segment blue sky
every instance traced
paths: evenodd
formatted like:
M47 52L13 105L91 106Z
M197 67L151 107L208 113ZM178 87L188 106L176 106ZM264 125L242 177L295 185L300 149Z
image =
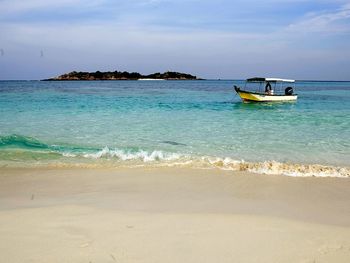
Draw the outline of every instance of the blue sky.
M127 1L95 0L86 1L82 0L0 0L0 79L42 79L74 70L84 71L109 70L135 71L146 73L171 70L191 73L204 78L244 78L254 76L273 76L299 79L350 80L350 1L336 0L260 0L221 0L215 1L201 0L131 0Z

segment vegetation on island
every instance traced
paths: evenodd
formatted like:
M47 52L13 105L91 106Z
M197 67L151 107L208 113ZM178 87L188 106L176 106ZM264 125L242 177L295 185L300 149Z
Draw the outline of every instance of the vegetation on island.
M118 71L110 72L102 72L98 71L94 72L82 72L72 71L74 72L67 73L53 78L45 79L45 81L56 81L85 80L89 81L90 80L130 80L149 79L153 79L176 80L198 80L197 77L190 74L175 72L170 71L162 73L155 73L148 75L143 75L137 72L132 72L130 73L125 71L123 72Z

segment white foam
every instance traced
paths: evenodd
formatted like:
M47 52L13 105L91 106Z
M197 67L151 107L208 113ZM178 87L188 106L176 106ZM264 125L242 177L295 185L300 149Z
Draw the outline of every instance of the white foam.
M350 167L342 167L328 166L316 164L306 164L284 163L275 161L255 162L247 162L244 160L236 160L228 157L224 158L205 156L192 156L184 154L171 153L158 150L150 151L141 150L135 151L123 149L112 149L105 147L101 150L94 153L87 153L82 155L83 157L93 159L99 159L116 160L120 166L122 161L129 161L124 165L150 165L174 167L175 166L189 166L199 168L218 168L223 170L240 171L244 171L261 174L276 175L282 175L296 177L331 177L350 178ZM79 155L68 153L63 153L63 156L70 157L79 157Z
M283 175L297 177L333 177L350 178L350 168L330 166L321 165L317 164L301 164L283 163L275 161L255 162L246 162L243 160L239 161L228 158L217 158L213 159L209 158L204 158L204 160L207 160L209 164L215 167L226 170L245 171L262 174L277 175Z
M78 155L74 154L68 152L64 152L61 154L65 157L75 157Z
M169 161L176 160L182 157L178 154L174 153L167 153L160 151L155 150L155 151L150 152L142 150L140 150L136 152L126 150L116 149L112 150L105 146L102 150L95 153L84 154L83 156L86 158L100 159L101 158L115 158L123 161L136 160L140 160L144 162L163 161L161 160Z

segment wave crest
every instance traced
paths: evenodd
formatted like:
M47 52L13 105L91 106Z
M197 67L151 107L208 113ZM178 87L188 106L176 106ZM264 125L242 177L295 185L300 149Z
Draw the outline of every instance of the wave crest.
M102 149L102 150L95 153L88 153L83 155L83 157L88 158L98 159L103 158L116 158L123 161L138 160L145 162L160 161L164 160L165 161L170 161L178 159L182 156L178 155L180 154L161 152L163 151L157 151L157 150L150 152L142 150L137 151L116 149L112 150L107 147L106 147Z
M31 137L18 135L16 134L11 134L13 135L4 136L0 136L0 147L16 147L27 148L44 149L48 149L49 147L47 144L43 143L36 139Z

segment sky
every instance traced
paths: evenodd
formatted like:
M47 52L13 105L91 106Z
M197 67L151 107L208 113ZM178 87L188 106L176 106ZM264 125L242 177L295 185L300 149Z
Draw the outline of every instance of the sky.
M44 79L72 71L126 71L147 74L155 72L176 71L189 73L203 78L218 79L242 79L257 76L261 76L317 80L350 80L350 0L220 0L214 1L202 0L61 0L0 0L0 79Z

